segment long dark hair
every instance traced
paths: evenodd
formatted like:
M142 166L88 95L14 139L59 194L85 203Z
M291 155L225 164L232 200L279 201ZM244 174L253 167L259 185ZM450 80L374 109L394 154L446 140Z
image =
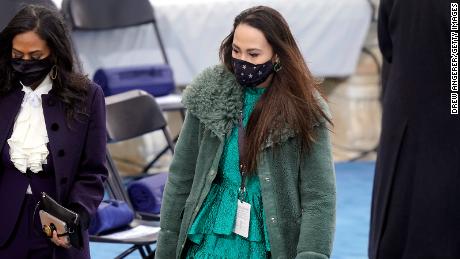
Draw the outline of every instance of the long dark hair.
M57 11L49 9L45 7L33 5L28 5L21 9L13 18L0 34L0 95L5 95L15 87L19 87L11 65L12 41L15 36L22 33L32 31L36 32L47 44L51 51L50 57L57 70L57 77L53 81L53 93L63 102L66 111L67 119L75 118L77 113L85 113L83 105L87 94L87 90L90 80L79 72L79 66L73 50L68 30L61 16Z
M284 127L288 127L296 132L300 138L302 152L310 150L315 140L314 125L319 122L322 117L331 122L323 111L315 96L315 92L319 90L319 85L310 72L297 45L286 21L278 11L265 6L256 6L243 11L235 18L232 31L222 42L219 53L220 59L229 70L233 73L232 60L232 45L235 29L240 24L246 24L261 31L277 55L281 64L282 69L274 74L271 84L262 96L253 111L247 125L247 144L245 157L249 172L254 173L257 166L257 158L259 151L266 140L270 137L281 138L281 133Z

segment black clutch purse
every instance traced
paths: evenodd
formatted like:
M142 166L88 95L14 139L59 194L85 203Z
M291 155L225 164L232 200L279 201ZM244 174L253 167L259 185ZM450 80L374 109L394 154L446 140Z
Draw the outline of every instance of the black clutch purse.
M42 192L41 197L41 211L40 215L41 223L43 231L47 237L52 237L53 231L54 230L58 231L58 236L68 236L68 239L71 246L78 249L82 249L82 244L83 242L80 222L80 218L79 214L73 211L66 208L58 203L48 195L44 192Z

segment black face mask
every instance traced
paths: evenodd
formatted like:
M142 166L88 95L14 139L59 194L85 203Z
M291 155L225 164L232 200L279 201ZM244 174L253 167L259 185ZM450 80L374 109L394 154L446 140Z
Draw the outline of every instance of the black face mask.
M52 67L52 63L49 57L39 60L35 60L11 59L11 65L19 81L24 85L29 86L44 79L50 71Z
M244 87L256 87L262 83L272 74L274 70L272 61L270 60L265 63L256 65L245 61L233 58L233 69L237 80L240 85Z

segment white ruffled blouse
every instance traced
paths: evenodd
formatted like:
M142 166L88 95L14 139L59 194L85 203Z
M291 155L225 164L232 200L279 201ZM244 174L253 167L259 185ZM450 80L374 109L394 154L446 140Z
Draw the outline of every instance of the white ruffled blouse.
M11 137L7 141L10 148L10 158L15 167L22 173L26 173L28 167L33 173L37 173L43 170L42 165L47 163L47 157L49 153L47 146L49 141L44 117L41 96L43 94L47 94L52 88L52 82L48 76L47 76L39 86L34 91L30 88L23 85L22 91L25 92L21 107L16 119ZM27 193L32 193L29 185Z

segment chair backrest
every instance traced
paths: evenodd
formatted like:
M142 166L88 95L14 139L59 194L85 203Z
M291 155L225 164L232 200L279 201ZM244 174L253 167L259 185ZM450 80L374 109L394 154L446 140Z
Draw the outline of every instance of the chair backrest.
M106 97L106 122L107 134L109 139L109 143L113 143L141 136L147 133L153 132L158 130L162 130L166 140L167 146L166 150L174 151L174 144L170 137L166 127L167 123L160 108L156 102L154 97L146 92L141 90L133 90L118 94ZM106 188L109 192L112 198L125 201L132 208L132 204L124 186L123 181L119 174L115 164L111 156L109 151L107 151L107 164L109 171L109 176L107 181ZM158 219L158 215L136 212L137 216L150 219ZM155 159L147 165L145 171L157 160Z
M106 97L106 115L107 117L106 124L109 141L113 143L141 136L144 134L159 130L165 130L167 123L160 108L155 100L153 96L144 91L138 90L134 90Z
M119 28L132 26L154 22L155 20L152 6L148 0L64 0L62 3L62 11L64 15L71 23L73 28L79 30L102 30Z
M25 6L31 4L44 6L53 9L57 10L57 6L50 0L0 0L0 31L3 30L10 21L19 10Z

